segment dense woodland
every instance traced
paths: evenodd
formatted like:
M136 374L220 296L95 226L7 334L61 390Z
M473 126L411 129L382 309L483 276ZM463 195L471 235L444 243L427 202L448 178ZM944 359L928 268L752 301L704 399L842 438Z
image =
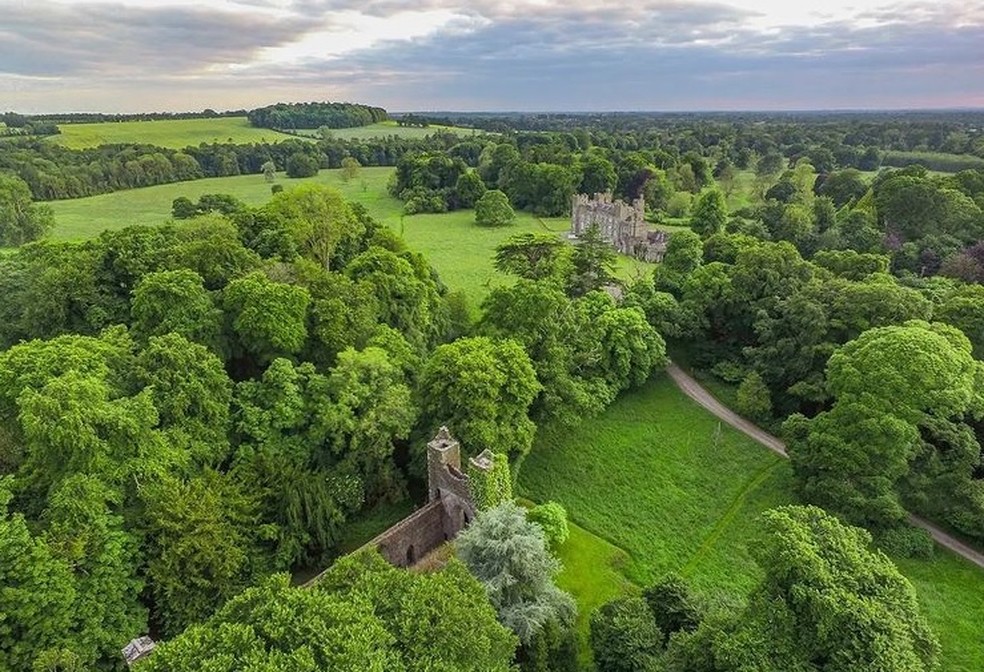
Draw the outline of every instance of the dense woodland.
M531 121L512 119L497 135L242 145L210 145L180 151L118 146L75 152L37 141L0 144L0 207L5 245L21 245L0 264L0 583L10 586L0 634L0 669L118 669L120 644L148 630L167 641L142 668L165 670L510 670L576 670L573 600L556 586L556 546L568 534L562 507L545 504L528 513L513 504L508 472L521 470L539 425L577 426L650 378L674 354L736 386L736 410L787 437L798 492L806 505L770 510L754 550L762 576L745 600L698 594L679 577L667 577L602 607L591 616L590 644L600 672L656 670L700 672L936 669L940 646L921 613L912 587L877 546L900 556L931 556L933 542L905 524L906 511L921 513L976 542L984 542L984 169L937 174L920 165L881 168L886 151L980 153L973 117L791 120L672 119L649 127L634 117L608 117L565 130L562 116L547 131L513 132ZM447 287L424 257L328 187L308 185L281 191L257 208L220 194L174 201L176 220L155 228L132 227L77 244L36 241L51 225L43 189L124 189L153 163L197 177L223 170L257 173L284 166L298 155L322 165L395 165L390 190L410 213L475 207L479 223L507 226L513 208L562 216L575 192L611 191L623 198L643 197L653 225L672 226L666 257L653 273L627 282L616 278L614 251L592 230L574 247L549 233L511 235L496 250L495 267L514 277L474 307ZM414 496L423 476L423 444L441 424L451 426L469 455L487 448L500 455L497 480L481 496L483 512L456 544L457 558L440 571L419 575L396 570L371 553L341 559L310 589L289 586L285 572L324 567L336 557L344 524L375 504ZM741 178L748 196L728 210Z
M381 122L388 118L386 110L382 108L350 103L314 102L310 103L281 103L251 110L246 115L250 124L257 127L277 129L315 129L325 127L331 129L356 127Z

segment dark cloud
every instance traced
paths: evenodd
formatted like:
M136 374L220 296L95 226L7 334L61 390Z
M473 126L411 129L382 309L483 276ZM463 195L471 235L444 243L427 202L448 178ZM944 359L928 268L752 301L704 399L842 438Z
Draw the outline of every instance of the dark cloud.
M251 106L281 99L344 98L361 100L395 109L527 110L708 109L948 106L960 103L984 105L984 9L954 9L946 3L909 3L859 15L861 21L833 20L811 27L787 27L769 31L753 28L756 15L719 2L642 0L619 4L582 0L536 4L517 2L464 3L459 0L420 0L412 5L413 12L446 11L458 18L428 37L380 43L340 57L308 58L288 63L251 63L263 47L289 45L347 10L387 19L411 8L396 0L297 0L287 7L264 0L236 0L242 11L225 12L210 8L145 8L90 4L6 9L0 27L0 73L71 78L77 100L95 100L102 109L185 109ZM28 101L35 109L49 99L61 110L74 106L49 82L3 84L4 97ZM222 74L225 65L236 65L235 74Z
M72 77L90 75L102 77L130 73L180 73L200 70L209 65L247 62L258 49L294 41L311 26L303 17L272 18L268 15L245 12L217 11L203 7L140 7L117 4L86 4L64 5L38 3L9 6L3 9L0 21L0 73L23 75Z

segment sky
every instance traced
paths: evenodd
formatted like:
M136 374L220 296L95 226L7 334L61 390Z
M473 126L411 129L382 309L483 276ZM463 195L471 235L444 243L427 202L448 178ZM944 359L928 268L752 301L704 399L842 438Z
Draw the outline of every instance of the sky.
M392 111L528 111L872 109L984 107L984 0L483 0L0 0L0 111L39 112L89 111L122 112L252 108L280 101L344 100L382 106Z

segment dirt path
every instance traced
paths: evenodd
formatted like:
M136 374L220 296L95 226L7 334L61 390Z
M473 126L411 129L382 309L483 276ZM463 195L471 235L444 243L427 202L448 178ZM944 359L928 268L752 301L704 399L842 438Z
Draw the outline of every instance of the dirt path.
M779 455L788 458L784 442L741 417L722 404L693 378L672 362L667 368L667 372L676 384L688 397L723 421ZM909 522L928 531L936 542L979 567L984 568L984 554L953 537L923 518L909 514Z

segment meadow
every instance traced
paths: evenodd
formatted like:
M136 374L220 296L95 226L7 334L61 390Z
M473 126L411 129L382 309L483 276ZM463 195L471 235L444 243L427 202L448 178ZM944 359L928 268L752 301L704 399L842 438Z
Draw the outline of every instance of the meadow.
M176 119L145 121L108 122L59 125L60 135L50 136L50 141L75 149L93 148L103 144L128 143L141 143L176 149L207 143L275 143L294 137L308 138L317 135L317 131L300 131L296 135L265 128L256 128L249 125L246 117L220 117L207 119ZM362 127L332 130L332 137L339 139L366 139L393 135L411 138L422 138L439 130L452 132L469 133L473 131L446 127L415 128L398 126L394 120Z
M601 416L576 428L542 427L519 475L518 492L535 501L555 500L565 505L572 521L604 544L573 543L594 549L588 553L560 549L566 567L559 583L570 586L583 612L594 607L619 584L610 577L613 571L640 587L669 572L678 572L706 595L740 596L753 586L760 574L749 552L759 532L758 515L769 508L796 502L788 463L722 423L686 398L666 376L660 375L640 390L624 395ZM943 671L968 672L984 669L984 645L978 625L984 621L984 575L968 563L938 547L934 560L895 560L917 589L924 611L943 644ZM579 624L583 632L587 615L582 613ZM598 553L612 559L599 563Z
M386 185L393 168L363 168L355 179L344 181L340 170L323 170L313 178L289 179L279 174L275 183L287 188L309 182L329 185L340 190L348 199L363 204L374 218L401 234L411 248L425 254L450 288L464 291L474 306L495 286L510 280L493 268L492 260L496 246L512 234L524 232L546 232L561 233L569 229L569 220L565 218L542 219L519 211L513 225L499 228L483 228L475 225L473 210L464 210L440 214L402 215L402 202L386 193ZM180 195L195 200L207 193L229 194L251 205L260 205L271 198L270 185L261 174L206 179L110 193L86 198L51 202L56 223L51 239L76 241L94 237L105 230L116 230L133 225L157 226L171 219L171 202ZM623 257L619 261L619 274L626 279L632 279L651 268L650 264Z

